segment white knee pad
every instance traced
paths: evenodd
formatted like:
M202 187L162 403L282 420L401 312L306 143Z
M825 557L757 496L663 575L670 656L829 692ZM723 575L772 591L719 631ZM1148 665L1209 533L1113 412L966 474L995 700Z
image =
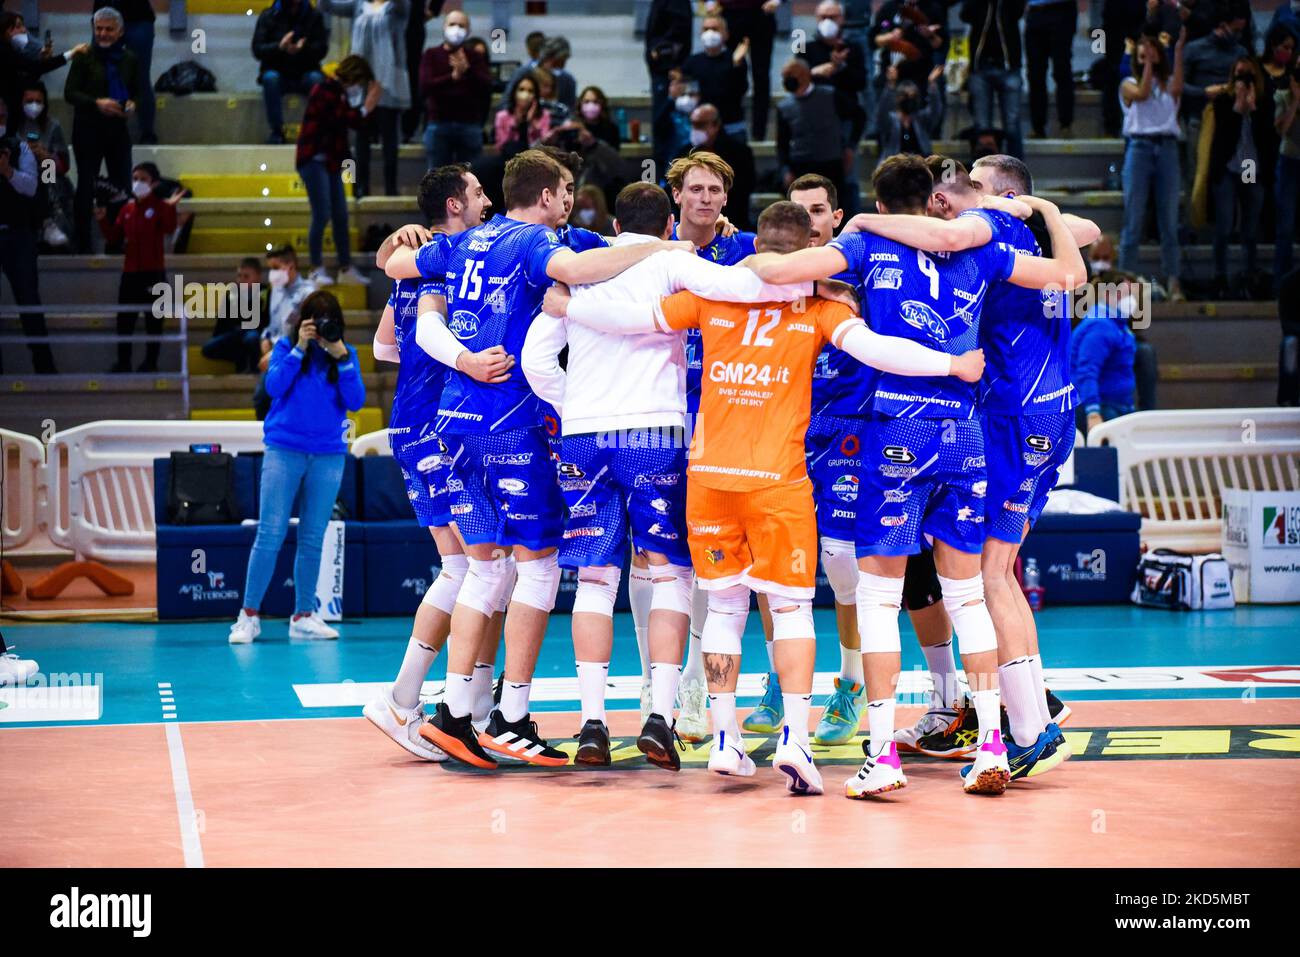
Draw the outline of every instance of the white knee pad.
M938 576L942 590L943 604L953 625L957 638L959 651L962 656L997 650L996 633L984 599L983 578L978 575L972 578L955 580Z
M861 638L861 649L864 653L901 652L901 644L898 620L902 603L904 578L888 578L861 571L856 589L858 627Z
M792 639L811 639L815 638L811 599L789 599L776 596L769 596L769 606L772 610L773 632L773 640Z
M612 618L622 571L616 566L581 567L578 572L578 584L572 609L574 613L590 613Z
M824 538L821 543L821 558L823 567L837 604L849 606L855 604L859 571L854 544L840 540Z
M502 577L496 593L492 599L494 610L503 614L508 608L517 579L516 561L511 554L504 558L507 571Z
M750 590L746 585L735 585L722 590L708 591L708 614L701 637L701 651L706 654L741 655L742 639L749 612Z
M442 558L442 567L438 576L426 591L421 602L449 615L452 614L461 587L467 575L469 566L467 557L462 554L451 554Z
M468 569L456 602L489 617L496 611L496 599L503 585L509 578L509 559L503 557L487 560L481 560L471 557L467 559Z
M549 613L554 607L561 574L557 555L553 553L546 557L524 562L516 562L517 580L511 596L511 600Z
M692 612L692 585L694 581L694 573L690 566L667 564L650 567L650 572L653 583L651 610L666 610L689 616Z

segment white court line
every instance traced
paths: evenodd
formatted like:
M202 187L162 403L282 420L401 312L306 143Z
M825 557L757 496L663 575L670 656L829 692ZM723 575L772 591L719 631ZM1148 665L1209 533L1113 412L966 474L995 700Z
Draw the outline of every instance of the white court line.
M198 829L181 730L179 724L173 723L164 725L167 740L174 793L182 842L184 862L187 868L201 868L205 866L201 842ZM164 720L176 718L175 704L162 705ZM172 696L171 683L158 683L161 696Z

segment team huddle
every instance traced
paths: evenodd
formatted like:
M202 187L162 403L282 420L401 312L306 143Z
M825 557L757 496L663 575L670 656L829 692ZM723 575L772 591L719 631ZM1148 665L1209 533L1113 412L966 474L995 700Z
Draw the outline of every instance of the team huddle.
M960 780L967 793L1002 794L1013 779L1045 773L1070 756L1060 726L1069 710L1045 689L1032 614L1013 576L1017 552L1073 446L1075 396L1069 380L1069 310L1063 296L1086 279L1080 248L1097 237L1097 227L1033 196L1028 168L1010 156L986 157L969 171L953 160L900 155L883 162L872 178L878 211L842 223L832 182L804 175L759 217L756 233L737 232L720 215L734 177L722 158L700 150L672 164L666 190L645 181L625 186L616 199L614 240L567 224L579 157L547 148L522 151L504 169L504 214L491 215L482 186L467 166L438 167L424 176L418 201L430 225L402 227L380 246L376 262L396 283L374 341L376 358L400 363L389 436L418 520L432 531L442 570L422 600L396 681L364 714L406 750L431 762L452 759L490 770L502 760L558 767L571 758L542 737L529 714L531 680L564 567L578 575L571 624L583 718L574 763L610 764L605 698L621 572L630 555L628 593L643 667L639 747L653 765L679 770L679 741L711 741L707 767L720 775L754 775L743 732L777 735L772 762L794 794L823 793L809 738L816 643L812 604L819 560L834 593L842 669L810 740L826 746L851 741L867 716L864 766L844 784L848 797L870 797L906 786L900 751L966 759ZM910 613L934 682L931 706L913 728L895 728L901 608ZM741 726L735 699L752 592L757 594L769 657L765 696ZM418 695L435 657L446 648L445 697L427 716ZM1046 231L1044 247L1024 220L1033 216ZM966 681L959 683L952 646L955 633ZM503 632L504 677L492 682Z

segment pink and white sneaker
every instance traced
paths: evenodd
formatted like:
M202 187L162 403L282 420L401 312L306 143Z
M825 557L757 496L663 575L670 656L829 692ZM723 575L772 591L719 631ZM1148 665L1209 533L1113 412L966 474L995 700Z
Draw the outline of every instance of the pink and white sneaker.
M1010 771L1006 747L1002 740L1000 730L994 729L987 733L984 740L975 753L975 759L972 764L962 768L963 787L966 793L999 795L1005 792L1010 781Z
M852 799L860 799L882 794L905 787L908 781L902 772L897 743L892 740L880 755L872 759L869 753L858 773L845 781L845 796Z

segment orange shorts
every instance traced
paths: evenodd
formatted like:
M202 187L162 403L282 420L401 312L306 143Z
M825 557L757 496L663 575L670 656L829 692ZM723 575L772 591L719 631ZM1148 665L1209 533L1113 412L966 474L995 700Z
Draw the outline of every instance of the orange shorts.
M813 598L818 557L817 529L811 482L806 480L792 486L776 486L755 491L723 491L688 480L687 509L688 539L693 565L702 589L715 590L743 583L756 591L793 598Z

